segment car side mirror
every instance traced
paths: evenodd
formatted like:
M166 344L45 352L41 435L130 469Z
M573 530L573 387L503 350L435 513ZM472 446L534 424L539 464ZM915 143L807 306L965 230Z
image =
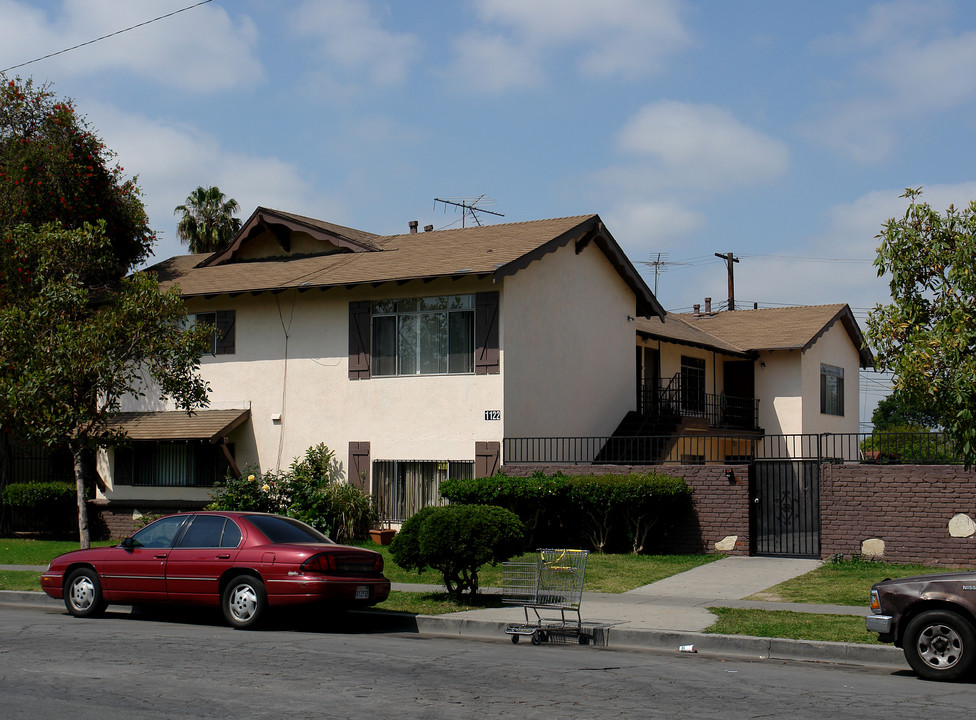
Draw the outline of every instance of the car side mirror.
M125 549L130 550L137 546L137 544L132 537L127 537L121 542L120 546Z

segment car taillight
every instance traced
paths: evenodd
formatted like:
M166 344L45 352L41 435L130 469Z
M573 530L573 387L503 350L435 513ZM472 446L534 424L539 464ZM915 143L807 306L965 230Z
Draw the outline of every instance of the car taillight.
M870 595L870 609L874 612L880 612L881 608L880 598L878 591L872 589Z
M384 561L382 555L377 555L374 562L374 571L377 573L382 573L384 566Z
M302 572L317 572L321 573L332 572L336 571L336 565L334 557L330 554L320 554L312 557L305 561L301 567Z

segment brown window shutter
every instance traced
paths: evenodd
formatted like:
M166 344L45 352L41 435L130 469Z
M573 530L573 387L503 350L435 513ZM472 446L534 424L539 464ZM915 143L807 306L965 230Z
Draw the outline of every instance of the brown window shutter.
M476 340L475 355L475 374L499 374L499 338L498 323L499 293L494 291L476 293L475 326L475 336Z
M215 323L217 331L217 336L215 346L215 355L228 354L235 354L235 327L236 323L234 310L226 310L215 312Z
M349 303L349 337L348 376L350 380L366 379L370 378L370 355L371 347L370 324L370 311L371 305L369 301L354 301Z
M366 492L369 492L370 448L370 442L349 442L348 479L350 484Z
M500 442L475 442L475 477L487 477L494 476L499 471L500 449Z

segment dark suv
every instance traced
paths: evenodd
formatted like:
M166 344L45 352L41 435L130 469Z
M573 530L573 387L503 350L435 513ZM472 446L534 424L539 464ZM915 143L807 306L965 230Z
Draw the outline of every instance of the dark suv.
M957 572L886 580L875 584L871 591L871 614L866 619L866 630L879 633L879 640L902 648L908 662L920 677L933 680L957 680L969 675L976 663L976 572Z

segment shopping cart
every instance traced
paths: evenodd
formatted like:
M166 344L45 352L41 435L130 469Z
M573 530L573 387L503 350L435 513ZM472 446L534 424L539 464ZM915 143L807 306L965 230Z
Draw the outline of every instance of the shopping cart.
M522 606L525 614L525 623L507 625L505 632L510 635L513 643L518 644L520 637L530 637L533 644L537 645L554 637L575 636L580 644L588 644L589 636L583 632L579 609L581 598L588 550L542 549L537 552L536 562L503 562L503 604ZM530 620L530 609L534 614L534 622Z

